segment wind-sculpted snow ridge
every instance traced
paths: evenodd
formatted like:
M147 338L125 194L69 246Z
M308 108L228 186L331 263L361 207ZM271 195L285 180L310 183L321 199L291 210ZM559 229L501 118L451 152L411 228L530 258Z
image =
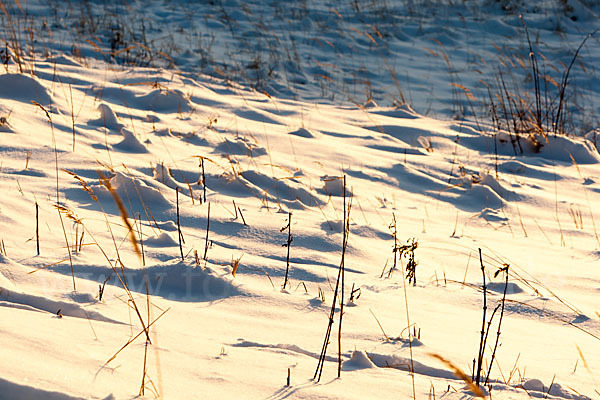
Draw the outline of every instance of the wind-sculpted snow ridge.
M36 65L33 73L18 73L18 63L7 63L0 94L0 258L0 336L4 345L0 367L0 395L126 399L140 394L170 398L434 398L466 399L474 397L456 371L472 376L481 336L484 293L485 306L483 374L490 379L483 389L495 399L593 399L599 389L593 375L600 369L599 250L600 157L593 137L516 135L480 121L443 121L421 115L408 106L382 107L373 102L342 106L287 99L224 80L140 66L121 68L92 57L38 56L35 60L24 52L23 65ZM330 316L334 318L321 381L313 380ZM344 250L344 290L332 302ZM313 25L315 15L337 15L331 9L311 8ZM343 304L342 345L337 344L341 305ZM239 2L221 2L227 13ZM351 43L370 46L366 35ZM332 68L315 62L312 68ZM239 21L248 8L239 8ZM341 379L335 379L340 360Z

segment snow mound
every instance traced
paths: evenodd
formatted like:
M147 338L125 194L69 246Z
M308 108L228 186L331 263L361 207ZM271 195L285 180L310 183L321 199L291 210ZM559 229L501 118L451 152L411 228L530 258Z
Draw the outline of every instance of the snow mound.
M175 246L178 244L167 232L163 232L158 235L144 239L144 245L148 247L170 247Z
M157 89L144 96L137 97L133 105L135 107L146 110L163 113L177 113L186 112L191 109L189 101L183 93L179 90L159 90Z
M350 371L366 369L371 368L377 368L377 366L372 362L364 351L353 351L350 359L343 362L342 365L342 370L346 371Z
M305 138L315 138L316 136L314 133L307 129L303 128L300 128L296 130L288 133L291 135L292 135Z
M526 171L528 167L521 162L513 160L510 161L507 161L499 165L500 169L505 172L515 174L520 174Z
M481 174L481 180L480 184L488 187L496 193L501 199L507 200L511 197L515 198L514 197L514 193L503 187L501 183L493 176L489 174Z
M392 354L385 354L369 353L368 356L375 366L386 368L393 368L405 371L410 371L412 364L415 373L432 377L436 377L446 379L457 379L452 371L437 368L428 366L416 360L398 355Z
M111 108L107 104L101 103L97 109L101 116L98 119L90 120L89 123L90 124L107 128L107 129L116 131L120 131L124 124L119 123L117 118L115 114Z
M163 184L169 187L174 189L177 187L177 183L171 175L170 169L162 163L156 165L153 169L153 175L154 179Z
M156 217L156 211L170 208L170 203L157 188L150 186L143 180L125 175L116 171L110 180L111 185L127 207L128 211L131 213L130 218L138 214L145 215L149 208ZM92 189L97 196L104 207L114 207L106 209L111 211L118 214L119 212L113 204L112 196L103 185L91 185Z
M525 156L525 160L529 157L538 157L553 162L557 162L572 163L573 159L577 164L595 164L600 162L600 155L594 145L589 139L577 137L571 137L564 135L560 135L541 137L536 137L535 141L530 138L525 138L521 137L516 145L515 138L505 132L501 132L496 135L498 142L498 148L499 154L515 155L515 149L518 156ZM475 142L481 142L478 146L484 150L482 138L476 138Z
M235 176L232 174L225 173L217 175L206 174L206 186L213 191L230 196L239 197L248 197L256 195L255 190L249 186L247 181L239 176Z
M299 201L302 205L310 207L322 203L307 190L295 179L278 180L252 170L241 172L242 177L252 184L256 186L262 191L269 194L273 200L285 201L291 207L295 206L294 202Z
M148 285L149 294L183 302L209 301L243 294L234 284L231 278L219 275L210 268L199 268L192 264L187 264L180 261L173 261L167 263L148 267L143 270L131 269L125 269L125 276L131 290L141 293L146 293L146 281Z
M10 99L20 101L26 103L31 103L31 101L35 101L43 105L48 105L52 103L51 97L45 88L39 83L37 79L28 75L14 74L2 74L0 77L0 98Z
M169 128L162 128L164 129L159 129L154 132L154 135L163 137L174 136L174 135L171 129Z
M541 155L553 160L570 163L574 160L577 164L595 164L600 162L600 155L592 143L582 138L563 136L557 136L547 137L547 141L540 151Z
M330 176L327 175L320 178L323 183L322 191L327 195L340 197L344 195L343 183L344 181L340 177ZM351 190L347 185L346 190L346 195L347 197L351 196Z
M335 233L342 233L344 228L344 224L343 220L331 220L325 221L320 224L320 226L323 231Z
M400 343L405 347L409 346L416 347L422 346L424 345L422 341L415 337L413 337L409 340L408 338L398 337L394 337L389 339L394 343Z
M121 280L126 282L130 291L146 295L147 290L150 295L180 302L207 302L246 294L238 288L229 274L223 275L218 266L208 263L206 268L197 267L195 262L183 262L178 259L138 269L126 267L119 271L120 279L115 276L114 270L104 267L79 265L75 271L75 278L96 282L102 284L108 276L112 278L106 282L106 293L114 293L114 289L108 290L109 287L122 288ZM85 318L83 306L70 302L58 301L10 292L10 298L13 303L25 304L38 309L54 313L61 307L63 315ZM68 265L59 265L49 268L53 271L70 277L71 271ZM96 313L89 311L85 311L89 317L99 320L107 321L109 320ZM0 302L4 300L0 292Z
M504 293L505 283L506 282L489 282L487 285L488 290L489 290L500 293ZM507 294L515 294L522 293L525 291L517 284L509 281L506 291Z
M387 109L369 110L375 114L397 118L412 119L420 118L416 111L413 110L410 105L404 104L395 108Z
M156 225L160 230L175 231L177 230L177 225L172 220L162 222L158 221L157 220Z
M63 294L63 297L67 299L71 300L77 303L86 303L88 304L97 302L97 299L89 293L85 292L70 292L72 293Z
M246 138L238 137L233 140L226 139L217 146L216 145L216 150L230 155L259 156L267 154L266 149L257 145L248 139Z
M506 189L492 176L488 174L482 173L478 180L474 182L471 177L465 176L460 180L461 186L464 190L458 199L457 205L464 210L474 212L480 212L484 210L497 210L503 208L507 199L512 198L516 196L513 192Z
M523 388L528 392L531 397L538 398L547 398L548 395L555 396L557 398L565 399L582 400L588 400L589 398L585 396L578 395L570 392L565 389L558 383L554 382L550 386L545 386L541 380L536 378L527 380L519 386Z
M120 130L122 135L123 135L124 139L120 142L114 145L113 144L113 148L124 152L133 153L144 153L148 152L146 146L140 142L138 138L134 136L132 132L124 128Z
M479 209L481 207L487 208L498 209L502 208L504 204L502 197L496 192L486 185L474 185L471 190L466 197L470 200L469 205L475 209Z

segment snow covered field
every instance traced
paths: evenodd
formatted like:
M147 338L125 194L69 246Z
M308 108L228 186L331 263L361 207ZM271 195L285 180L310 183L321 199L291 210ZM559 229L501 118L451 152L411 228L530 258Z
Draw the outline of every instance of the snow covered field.
M369 398L468 399L478 396L467 381L480 379L482 396L492 399L600 399L600 236L600 162L597 115L600 98L598 36L588 38L570 72L557 135L551 125L563 76L579 44L597 27L600 4L591 1L537 2L535 7L514 1L444 2L409 1L319 2L133 2L125 6L110 2L1 1L0 92L0 398L95 399L167 398L182 399L365 399ZM544 131L530 130L536 103L529 47L519 12L523 15L539 66ZM320 380L317 367L331 316L333 322ZM500 105L521 102L526 114L502 112ZM489 97L499 109L490 114Z

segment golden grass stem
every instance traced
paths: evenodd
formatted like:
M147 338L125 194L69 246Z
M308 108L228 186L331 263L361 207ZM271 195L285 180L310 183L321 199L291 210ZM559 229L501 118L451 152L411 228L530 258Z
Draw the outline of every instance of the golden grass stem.
M486 397L481 390L462 370L449 360L445 358L438 354L430 353L429 355L437 359L450 368L456 376L463 380L467 385L471 391L476 396L480 398L486 399Z

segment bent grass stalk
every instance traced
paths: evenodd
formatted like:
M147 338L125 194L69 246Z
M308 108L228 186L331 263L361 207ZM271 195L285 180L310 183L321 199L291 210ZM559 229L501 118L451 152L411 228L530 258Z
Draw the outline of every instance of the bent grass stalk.
M478 397L484 399L487 397L483 393L481 389L473 382L471 378L466 375L462 370L449 360L438 354L430 353L429 355L437 359L450 368L456 376L463 380L467 385L473 394Z
M288 277L290 264L289 259L290 261L290 247L293 240L293 237L291 233L292 215L289 211L287 225L280 229L280 233L287 229L288 231L288 237L286 242L283 246L287 247L286 265L286 269L284 281L282 289L286 289L288 281Z

